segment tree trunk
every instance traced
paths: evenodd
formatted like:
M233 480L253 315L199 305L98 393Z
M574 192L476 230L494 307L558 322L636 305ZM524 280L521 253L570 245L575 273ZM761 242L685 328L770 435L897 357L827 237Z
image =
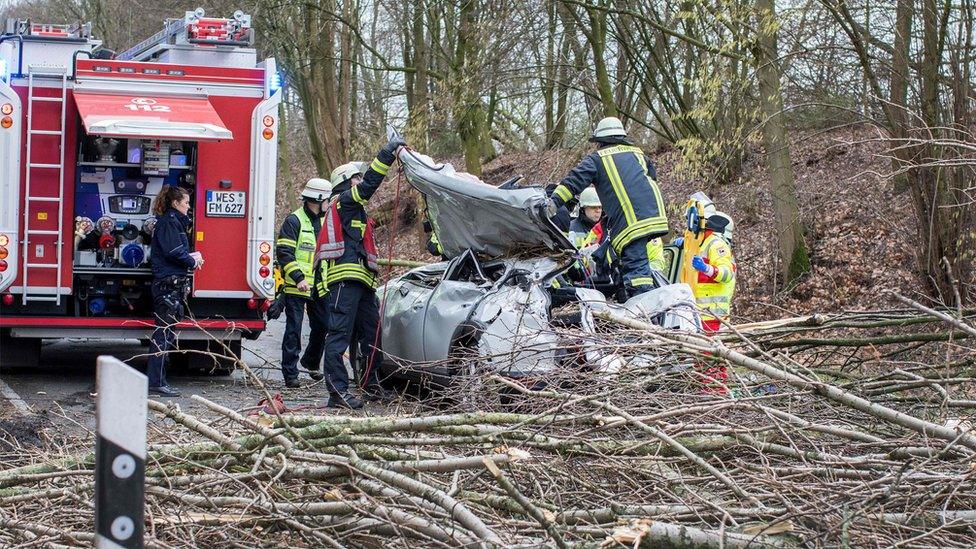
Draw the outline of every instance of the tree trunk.
M914 0L897 0L896 19L891 71L889 103L885 107L890 124L890 133L893 138L891 146L894 151L908 136L907 103L907 95L909 79L909 50L911 42L911 33ZM893 169L896 171L904 166L903 161L910 160L911 152L907 149L902 149L903 152L896 152L896 158L892 160ZM908 174L902 174L894 178L895 193L901 193L909 189Z
M951 269L957 265L957 244L961 235L959 214L960 210L954 207L951 186L952 182L951 171L924 164L937 160L939 154L929 142L919 147L916 159L924 165L915 168L912 193L919 221L922 245L919 249L919 258L925 274L935 290L935 295L949 306L955 301L952 281L946 273L942 258L947 258ZM923 140L928 138L937 139L942 137L942 123L939 87L942 46L939 28L939 9L937 0L923 0L921 13L922 29L922 62L919 73L921 84L921 116L924 127L920 136Z
M460 24L458 29L454 76L456 80L455 107L455 121L465 157L466 168L469 173L480 176L482 171L481 156L484 149L482 142L484 136L485 114L476 86L477 79L472 68L477 51L475 33L476 13L474 0L463 0L461 4Z
M301 192L297 189L298 183L292 175L291 162L291 152L290 148L287 128L288 124L287 106L285 100L279 104L278 115L278 181L284 182L285 195L284 202L286 207L286 211L293 211L297 206L299 193Z
M775 229L778 241L779 274L782 278L782 286L786 286L811 268L803 237L788 141L783 114L783 105L780 87L780 72L777 63L777 23L774 0L756 0L755 6L758 25L758 39L754 49L759 85L761 107L765 118L763 129L764 142L767 152L775 219Z
M618 110L614 98L613 87L611 83L605 58L606 40L606 10L588 9L591 28L588 34L592 52L597 89L603 112L603 116L618 116Z
M427 13L427 7L424 1L414 2L412 22L413 66L415 70L412 76L411 89L413 100L409 113L407 135L410 142L420 150L426 150L429 146L430 124L429 91L430 81L428 67L430 58L425 24Z

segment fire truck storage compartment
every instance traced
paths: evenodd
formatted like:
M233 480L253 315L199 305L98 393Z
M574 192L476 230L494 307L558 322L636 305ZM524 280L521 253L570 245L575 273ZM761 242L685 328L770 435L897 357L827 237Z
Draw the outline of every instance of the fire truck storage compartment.
M151 209L156 196L165 184L186 189L191 198L191 221L195 197L197 144L193 141L183 141L106 137L90 135L80 128L73 211L74 227L73 250L74 295L77 316L152 316L150 246L156 219ZM191 237L189 241L192 250L194 241Z

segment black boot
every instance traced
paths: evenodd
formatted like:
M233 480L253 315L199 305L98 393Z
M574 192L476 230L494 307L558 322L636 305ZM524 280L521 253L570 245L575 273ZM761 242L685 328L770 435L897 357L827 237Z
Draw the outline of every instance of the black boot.
M344 393L330 393L330 397L328 403L328 407L333 408L338 408L359 409L363 407L363 403L361 399L347 391Z
M151 395L166 397L178 397L182 394L177 390L167 385L156 387L149 387L147 392Z
M302 369L306 370L310 378L315 381L320 381L324 379L324 375L320 368L311 368L307 366L303 361L301 364Z

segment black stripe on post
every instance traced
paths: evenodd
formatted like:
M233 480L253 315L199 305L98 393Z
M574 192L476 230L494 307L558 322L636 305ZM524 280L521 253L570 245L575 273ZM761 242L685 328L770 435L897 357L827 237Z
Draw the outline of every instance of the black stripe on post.
M147 377L113 357L101 356L97 362L97 426L95 486L96 547L101 548L142 548L144 543L144 480L146 451Z

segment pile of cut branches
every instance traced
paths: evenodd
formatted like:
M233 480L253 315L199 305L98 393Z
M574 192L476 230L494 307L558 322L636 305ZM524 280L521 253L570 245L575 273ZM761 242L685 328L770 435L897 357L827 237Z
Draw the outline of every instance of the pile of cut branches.
M413 415L248 415L193 396L209 413L196 415L152 401L152 439L147 466L147 543L151 546L385 546L796 547L971 547L976 533L976 435L967 416L976 406L972 396L976 358L972 312L925 311L908 302L910 309L840 314L741 326L716 338L665 330L644 323L603 313L598 333L558 333L616 352L628 367L614 376L576 368L519 380L481 370L479 357L463 358L457 385L438 394L440 408ZM0 545L85 545L92 539L93 454L82 446L64 445L0 456ZM706 367L728 367L729 379L722 384L706 376Z

